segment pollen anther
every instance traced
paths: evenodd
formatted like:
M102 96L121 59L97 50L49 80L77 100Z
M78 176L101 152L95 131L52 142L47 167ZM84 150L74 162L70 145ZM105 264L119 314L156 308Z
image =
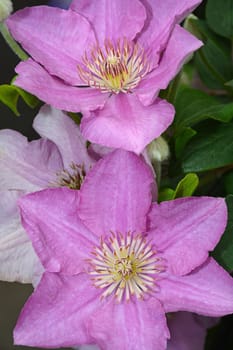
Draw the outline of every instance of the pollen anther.
M136 43L131 42L126 39L118 40L115 44L108 40L106 40L103 48L97 47L93 48L90 54L85 53L83 60L83 64L78 64L78 70L80 78L82 79L84 83L93 88L97 88L104 92L108 92L118 94L120 91L125 93L130 92L138 85L141 80L148 72L150 68L145 51Z
M89 273L91 274L95 287L103 289L102 297L107 297L113 293L119 302L123 300L123 298L128 301L133 295L142 300L144 294L151 292L154 290L156 275L164 270L159 257L151 244L145 240L145 237L140 234L136 235L132 235L128 233L124 237L121 233L117 235L113 234L105 241L101 237L101 242L99 247L95 247L93 253L94 257L90 259L91 269Z
M69 169L64 169L59 172L56 173L57 179L52 183L50 183L50 186L55 187L67 187L71 189L75 189L79 190L84 179L86 174L85 170L83 165L77 164L73 162L69 165Z

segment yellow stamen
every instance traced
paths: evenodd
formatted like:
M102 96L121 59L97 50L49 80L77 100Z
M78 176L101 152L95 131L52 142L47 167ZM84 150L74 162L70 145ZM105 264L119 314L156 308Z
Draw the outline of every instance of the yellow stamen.
M155 275L165 270L161 263L161 258L158 257L156 252L153 248L145 239L145 237L139 234L135 236L128 232L124 237L122 234L116 235L112 233L112 234L105 242L102 237L100 247L95 247L93 253L95 257L89 261L92 267L90 273L93 277L94 285L98 288L104 289L101 297L106 297L112 294L114 294L119 302L124 298L126 300L130 300L131 296L134 295L139 299L143 298L143 295L153 291L155 284Z
M130 92L138 85L141 80L148 72L150 68L144 49L138 45L125 39L123 40L118 40L115 45L110 41L105 42L104 48L95 47L88 56L86 52L83 58L83 65L78 65L78 70L80 77L85 83L91 87L100 89L103 92L117 93L122 92L126 93Z

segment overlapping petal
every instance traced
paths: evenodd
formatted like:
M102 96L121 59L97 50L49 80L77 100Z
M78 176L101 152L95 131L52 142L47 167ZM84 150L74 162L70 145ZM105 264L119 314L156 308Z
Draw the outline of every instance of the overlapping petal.
M134 94L129 95L119 94L121 95L112 96L106 103L103 109L96 110L85 115L81 123L81 131L86 139L109 147L127 149L125 150L133 151L139 154L146 146L150 142L155 138L162 134L172 122L175 113L172 105L162 100L157 100L157 102L152 105L147 107L143 106Z
M207 316L222 316L228 314L233 313L233 286L232 277L221 267L212 258L208 258L205 263L188 275L184 276L178 276L170 275L166 278L159 280L160 290L158 293L158 298L162 303L166 312L185 311L195 312Z
M169 83L175 76L179 71L187 58L191 53L197 49L202 46L202 42L197 39L187 31L178 25L176 25L169 40L161 59L159 66L146 76L144 80L139 84L135 91L141 101L146 105L151 104L161 89L165 89Z
M35 95L42 100L58 109L74 112L92 110L103 107L105 102L108 97L106 94L103 94L98 90L87 87L79 88L66 84L61 80L49 74L44 68L34 61L30 59L19 64L15 70L19 74L14 83L16 85L26 90Z
M36 140L29 143L26 137L15 131L11 130L0 130L0 165L1 169L0 176L0 189L4 190L7 189L17 189L24 190L28 192L37 190L41 188L46 187L53 181L56 173L62 166L62 162L60 154L56 146L48 140L44 139Z
M74 274L82 271L86 265L86 260L93 248L98 242L96 236L89 231L83 224L77 215L77 211L79 199L79 191L66 188L61 188L57 189L51 189L33 193L19 199L19 206L21 211L22 223L32 242L33 246L43 265L47 271Z
M115 40L125 37L130 40L134 39L137 33L139 33L143 26L146 18L146 12L144 7L139 0L119 0L115 1L101 0L96 1L88 0L74 0L71 4L70 8L80 14L86 17L92 25L94 29L100 45L103 45L106 39Z
M82 57L87 47L95 45L96 41L95 36L90 24L85 18L74 12L46 6L34 6L18 11L7 19L7 26L14 37L33 58L47 69L50 74L60 78L72 85L84 84L80 79L78 74L77 65L82 61Z
M145 25L138 39L138 41L144 45L148 46L153 48L159 52L163 50L170 35L175 25L181 21L188 13L192 12L197 5L201 3L202 0L178 0L180 1L166 0L161 2L160 0L140 0L145 7L147 12L147 20L145 21Z
M38 114L34 120L33 125L34 129L39 133L41 137L46 138L50 140L56 145L60 152L62 157L64 168L68 169L72 163L84 165L87 171L93 163L93 161L88 154L87 149L86 142L83 138L80 132L79 128L71 118L66 115L61 111L54 109L49 106L43 106Z
M47 348L73 346L80 344L86 344L91 342L86 323L95 310L101 308L101 303L98 290L92 286L90 281L85 275L81 274L70 276L61 275L45 272L39 285L27 302L22 311L14 331L14 340L16 344L27 345Z
M80 201L78 211L80 217L87 227L100 236L104 234L108 235L112 231L115 233L120 232L124 234L129 231L145 232L146 228L146 216L151 204L151 189L153 181L153 175L151 169L138 157L135 154L121 150L118 150L111 153L97 163L87 175L80 191Z
M151 212L149 216L150 220L149 226L151 231L150 235L159 250L163 251L164 256L168 262L168 268L173 274L180 275L186 274L190 272L195 268L203 263L208 258L208 252L214 249L224 231L227 220L227 210L225 202L223 198L199 197L192 197L190 198L184 198L153 205Z
M121 349L127 350L156 349L166 349L166 341L169 336L169 332L166 325L166 320L163 309L157 300L152 298L145 302L141 300L140 301L130 302L126 304L113 302L106 303L101 309L101 311L96 311L91 317L88 323L90 335L95 339L102 349L106 349L117 350Z
M38 270L36 266L40 264L39 260L34 251L26 233L21 225L19 213L18 212L16 204L18 197L23 194L19 191L0 191L0 223L1 221L0 230L0 279L4 281L16 281L24 283L32 283L35 271Z

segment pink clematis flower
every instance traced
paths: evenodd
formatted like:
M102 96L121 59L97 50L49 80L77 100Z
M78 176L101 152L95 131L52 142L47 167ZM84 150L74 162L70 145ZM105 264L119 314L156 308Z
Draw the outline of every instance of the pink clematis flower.
M12 130L0 130L0 205L1 209L0 214L0 280L11 281L17 281L25 283L30 283L41 274L40 264L29 239L24 230L21 224L19 213L17 207L17 199L24 194L47 188L65 186L73 188L79 188L84 176L94 162L87 153L86 143L80 133L78 126L68 117L63 113L48 106L43 106L34 121L34 128L43 138L30 142L24 136L17 132Z
M213 316L219 316L233 312L233 279L213 259L208 257L208 251L212 250L220 239L226 225L227 215L225 202L221 198L199 197L185 198L159 204L151 202L151 186L153 182L153 175L149 166L133 153L118 150L111 153L94 165L86 177L80 191L73 191L69 189L52 189L30 194L20 199L22 222L45 269L43 276L37 288L25 305L17 323L14 333L15 343L41 347L77 346L94 343L102 349L117 350L166 349L166 341L169 336L165 313L183 310Z
M7 26L14 37L33 58L21 63L15 68L18 75L15 84L34 94L44 101L59 109L76 112L80 110L83 114L81 130L86 139L109 147L125 149L140 153L148 143L165 131L173 120L174 108L165 101L156 98L160 89L164 89L177 73L188 56L201 46L201 42L177 24L202 1L200 0L133 0L74 0L68 10L42 6L27 8L17 12L8 19Z

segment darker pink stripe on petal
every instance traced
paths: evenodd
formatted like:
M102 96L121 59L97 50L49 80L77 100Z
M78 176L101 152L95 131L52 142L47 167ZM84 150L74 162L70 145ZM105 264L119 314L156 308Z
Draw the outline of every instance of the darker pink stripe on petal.
M101 349L121 350L125 349L132 350L141 350L152 349L165 350L167 338L169 337L169 332L166 323L166 319L163 308L159 302L153 298L145 300L138 300L121 303L117 303L112 300L104 305L103 306L100 311L95 312L91 317L88 323L90 334L101 347Z
M132 231L137 233L144 232L146 228L146 216L151 204L151 188L153 181L153 175L151 169L138 157L134 153L118 150L111 153L97 163L87 175L80 191L80 200L78 214L87 227L98 236L111 234L111 230L115 233L120 232L123 234Z
M70 8L88 19L94 28L100 45L103 46L105 39L116 40L124 37L130 40L134 39L137 33L139 33L143 26L146 18L146 14L145 9L141 2L137 0L100 0L96 1L88 0L74 0L72 3Z

